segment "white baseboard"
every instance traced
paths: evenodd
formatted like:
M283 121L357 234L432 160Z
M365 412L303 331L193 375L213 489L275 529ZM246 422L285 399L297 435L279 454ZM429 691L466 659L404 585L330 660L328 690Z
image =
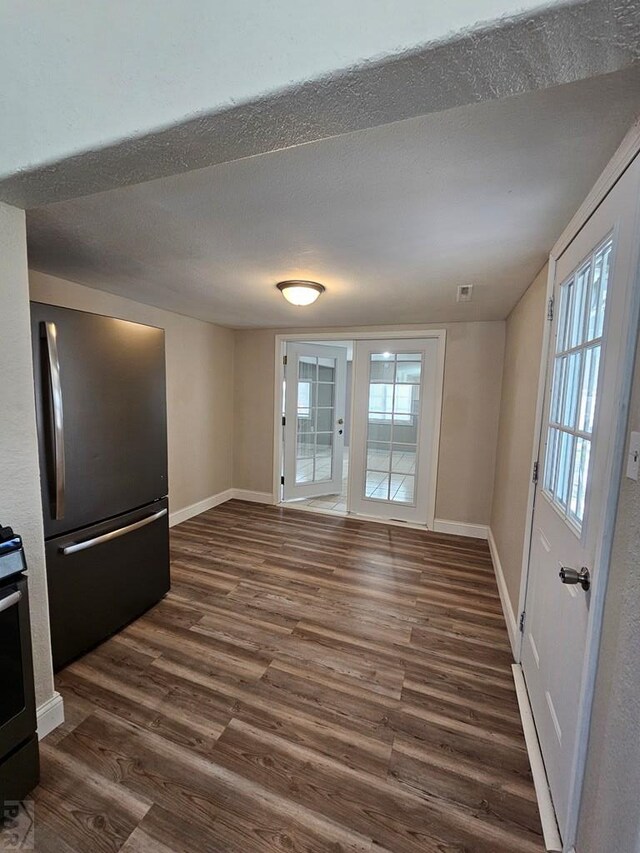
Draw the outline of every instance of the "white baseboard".
M490 550L503 612L514 659L518 660L519 652L519 632L517 618L511 603L504 575L495 540L490 527L488 530L488 542Z
M444 533L481 539L488 539L488 529L487 525L466 523L443 519L434 519L433 531L439 533Z
M169 518L169 526L171 527L181 523L205 511L225 502L233 497L233 489L227 489L227 490L211 496L174 512L171 512Z
M263 492L240 489L232 489L232 496L234 499L264 504L273 505L274 501L273 494L268 492Z
M37 729L38 739L41 740L47 735L64 722L64 709L63 698L58 692L54 692L53 696L37 708Z
M513 664L512 670L528 756L530 763L542 826L545 846L548 853L561 853L563 848L558 829L554 806L552 801L545 768L531 709L527 689L520 664Z

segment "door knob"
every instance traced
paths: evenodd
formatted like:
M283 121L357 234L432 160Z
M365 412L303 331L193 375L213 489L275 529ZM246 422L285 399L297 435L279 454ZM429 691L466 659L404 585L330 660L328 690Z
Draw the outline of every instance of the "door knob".
M574 569L569 567L561 567L559 574L559 576L564 584L580 584L585 591L589 590L590 586L590 573L587 567L582 567L580 571Z

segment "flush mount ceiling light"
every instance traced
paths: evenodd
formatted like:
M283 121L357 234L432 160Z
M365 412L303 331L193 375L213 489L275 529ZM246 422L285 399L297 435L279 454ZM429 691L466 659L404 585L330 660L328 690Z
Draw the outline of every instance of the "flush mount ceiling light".
M276 286L287 301L296 306L304 306L309 305L316 301L321 294L325 291L325 287L321 284L315 282L304 280L290 280L279 282Z

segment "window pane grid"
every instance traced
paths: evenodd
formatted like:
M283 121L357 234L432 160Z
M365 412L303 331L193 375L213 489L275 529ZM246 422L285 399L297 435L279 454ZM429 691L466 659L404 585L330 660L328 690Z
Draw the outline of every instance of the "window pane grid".
M336 364L334 358L311 356L301 356L298 361L297 435L296 444L295 483L301 484L328 481L332 478L333 458L333 426L335 411L334 405Z
M613 239L609 238L576 271L560 288L559 311L557 320L555 353L550 392L543 480L543 490L561 513L579 529L583 523L592 441L610 263Z
M364 496L369 499L407 503L413 503L415 498L415 470L419 405L419 394L422 369L422 353L392 353L372 353L369 364L369 396L366 471Z

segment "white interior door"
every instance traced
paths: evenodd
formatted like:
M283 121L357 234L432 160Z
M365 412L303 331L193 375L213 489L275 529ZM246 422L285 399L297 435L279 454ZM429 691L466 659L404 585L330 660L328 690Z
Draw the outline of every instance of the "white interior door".
M283 500L340 494L342 488L347 349L343 347L288 342L286 346L285 387L284 466Z
M554 315L550 346L543 423L542 478L535 497L522 660L522 665L561 834L566 830L572 783L575 785L576 731L581 701L589 611L593 586L598 583L597 557L604 530L605 507L613 463L613 450L622 383L623 330L637 273L638 261L637 201L639 196L640 157L626 172L557 262L554 295ZM583 588L576 575L584 569L590 573L591 589Z
M432 523L435 498L435 474L437 462L437 427L439 422L438 339L401 339L397 340L364 340L355 342L354 357L353 423L351 441L349 509L360 514L423 524Z

